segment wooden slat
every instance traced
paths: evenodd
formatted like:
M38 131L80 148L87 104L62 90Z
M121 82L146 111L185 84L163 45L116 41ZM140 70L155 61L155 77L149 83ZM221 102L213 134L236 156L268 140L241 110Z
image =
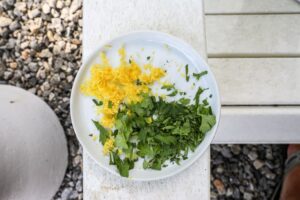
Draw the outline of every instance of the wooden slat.
M92 53L96 50L100 43L123 34L135 31L148 30L166 32L182 39L191 45L204 57L206 57L204 31L203 25L204 15L202 6L202 0L189 0L185 2L178 0L166 0L162 1L158 0L153 0L149 1L145 0L130 0L121 2L114 0L99 0L92 3L84 3L83 8L84 15L83 38L83 46L84 50L83 55L83 59L87 58Z
M206 58L205 49L203 14L202 0L163 0L128 0L124 1L116 0L103 0L91 1L87 0L83 2L83 60L97 49L99 45L106 40L128 32L147 29L152 30L156 30L170 33L183 39L189 43L201 53ZM186 170L178 175L161 181L143 182L136 182L122 179L111 174L102 169L84 153L83 159L84 183L84 200L113 199L141 199L146 200L159 199L200 199L209 200L210 176L209 157L210 155L209 148L205 154L190 167Z
M205 0L205 13L208 14L235 14L256 13L300 13L300 4L298 3L294 0Z
M262 105L260 104L269 105L290 105L295 104L300 105L300 58L226 58L224 59L209 59L208 62L212 69L216 77L221 92L222 104L225 105Z
M300 120L300 107L231 107L223 107L222 112L221 119L218 131L214 139L213 143L247 143L245 144L252 143L256 144L261 143L300 143L300 128L299 124Z
M199 160L188 169L175 176L162 180L146 182L135 181L123 179L111 174L98 166L85 152L83 156L84 170L84 200L101 200L103 199L112 200L182 200L186 199L190 200L209 200L209 188L210 172L209 168L203 166L204 163L210 162L210 152L208 149ZM206 195L198 190L208 190ZM177 187L181 184L181 188Z
M260 57L273 56L300 56L300 14L293 14L291 15L212 15L206 16L206 27L207 45L208 57L217 57L256 56Z

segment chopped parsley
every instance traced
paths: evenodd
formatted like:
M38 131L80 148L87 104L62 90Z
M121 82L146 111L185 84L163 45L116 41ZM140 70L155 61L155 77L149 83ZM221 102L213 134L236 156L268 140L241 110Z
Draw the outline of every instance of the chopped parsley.
M103 103L102 101L99 101L95 99L92 100L93 102L96 106L100 106L104 104Z
M108 101L108 108L112 108L113 106L113 105L112 101Z
M177 101L165 101L162 97L157 98L147 94L142 94L142 101L130 104L124 104L116 116L115 121L115 130L110 133L96 121L93 122L100 133L99 141L103 144L112 136L114 139L114 148L109 154L110 159L110 164L116 166L121 176L125 177L129 177L129 171L134 168L135 162L139 159L143 159L143 169L149 169L160 170L166 166L166 160L179 165L181 160L187 159L188 152L194 151L204 138L206 133L214 126L216 120L206 99L200 103L200 96L204 89L199 88L194 98L195 102L191 104L191 100L183 97ZM175 94L174 91L177 91L174 85L165 85L163 88Z
M193 73L193 76L198 80L203 76L209 73L207 72L209 71L203 71L199 73Z
M185 66L185 77L187 82L188 82L190 78L189 75L189 68L188 64L186 65Z

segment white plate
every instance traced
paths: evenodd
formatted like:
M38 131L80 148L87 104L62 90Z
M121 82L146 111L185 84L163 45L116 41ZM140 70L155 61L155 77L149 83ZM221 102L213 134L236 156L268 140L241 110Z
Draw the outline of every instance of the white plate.
M115 166L109 165L109 161L108 157L102 154L102 145L98 142L93 141L89 134L98 132L91 121L91 119L99 119L96 114L94 104L93 106L92 98L82 95L79 89L84 80L89 77L89 70L92 64L101 62L99 56L100 51L105 51L110 62L114 66L118 66L119 60L118 49L124 45L126 50L127 57L132 56L137 63L144 64L148 62L146 57L150 56L153 64L164 68L168 71L165 79L176 84L176 87L180 90L187 92L187 95L193 98L198 86L208 88L201 97L204 98L212 94L212 98L208 98L214 114L216 115L216 125L206 135L203 141L194 152L189 154L189 158L181 163L181 165L171 165L159 171L149 169L145 170L138 163L133 170L130 171L129 176L130 180L139 180L144 181L162 179L176 174L185 169L197 160L205 151L209 146L216 132L220 115L220 101L218 88L214 77L210 69L206 63L191 46L172 36L164 33L154 32L134 32L114 39L100 46L99 50L94 53L80 69L77 75L72 89L70 110L71 108L71 116L74 129L79 140L84 148L88 153L101 167L114 174L120 176ZM191 86L191 81L195 81L192 76L189 83L186 82L184 77L186 64L189 65L190 74L207 70L208 74L201 78L193 89Z

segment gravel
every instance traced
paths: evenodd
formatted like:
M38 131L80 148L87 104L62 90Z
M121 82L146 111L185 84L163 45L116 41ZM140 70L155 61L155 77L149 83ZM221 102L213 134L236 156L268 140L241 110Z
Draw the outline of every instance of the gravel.
M266 200L270 199L277 184L281 181L283 170L284 161L286 158L285 153L285 145L211 145L211 199L215 200L234 199L254 200L255 199Z
M0 84L7 84L21 87L37 95L46 101L55 112L64 128L68 142L69 156L69 164L62 184L54 199L83 199L82 190L82 150L75 136L71 123L69 108L70 95L72 83L81 64L82 48L81 44L82 36L82 0L73 1L69 0L60 1L52 0L43 1L39 0L29 0L25 1L13 0L2 0L0 3Z
M53 199L83 199L82 170L82 150L75 136L71 123L69 109L69 103L72 84L81 63L82 49L81 43L82 37L82 0L50 0L46 1L36 0L21 1L17 0L1 0L0 6L0 84L8 84L21 87L39 96L49 104L58 116L63 127L68 141L69 159L69 165L61 187ZM283 146L277 145L212 145L211 158L212 173L211 180L211 199L269 199L282 174L282 168L284 160Z

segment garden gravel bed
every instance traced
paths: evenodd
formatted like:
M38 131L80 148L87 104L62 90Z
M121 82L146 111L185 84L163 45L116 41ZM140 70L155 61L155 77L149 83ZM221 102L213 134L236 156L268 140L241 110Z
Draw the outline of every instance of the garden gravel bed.
M227 199L242 199L249 200L253 199L268 200L271 198L276 187L280 183L282 176L284 163L286 156L286 145L211 145L211 199L216 199L220 200Z

